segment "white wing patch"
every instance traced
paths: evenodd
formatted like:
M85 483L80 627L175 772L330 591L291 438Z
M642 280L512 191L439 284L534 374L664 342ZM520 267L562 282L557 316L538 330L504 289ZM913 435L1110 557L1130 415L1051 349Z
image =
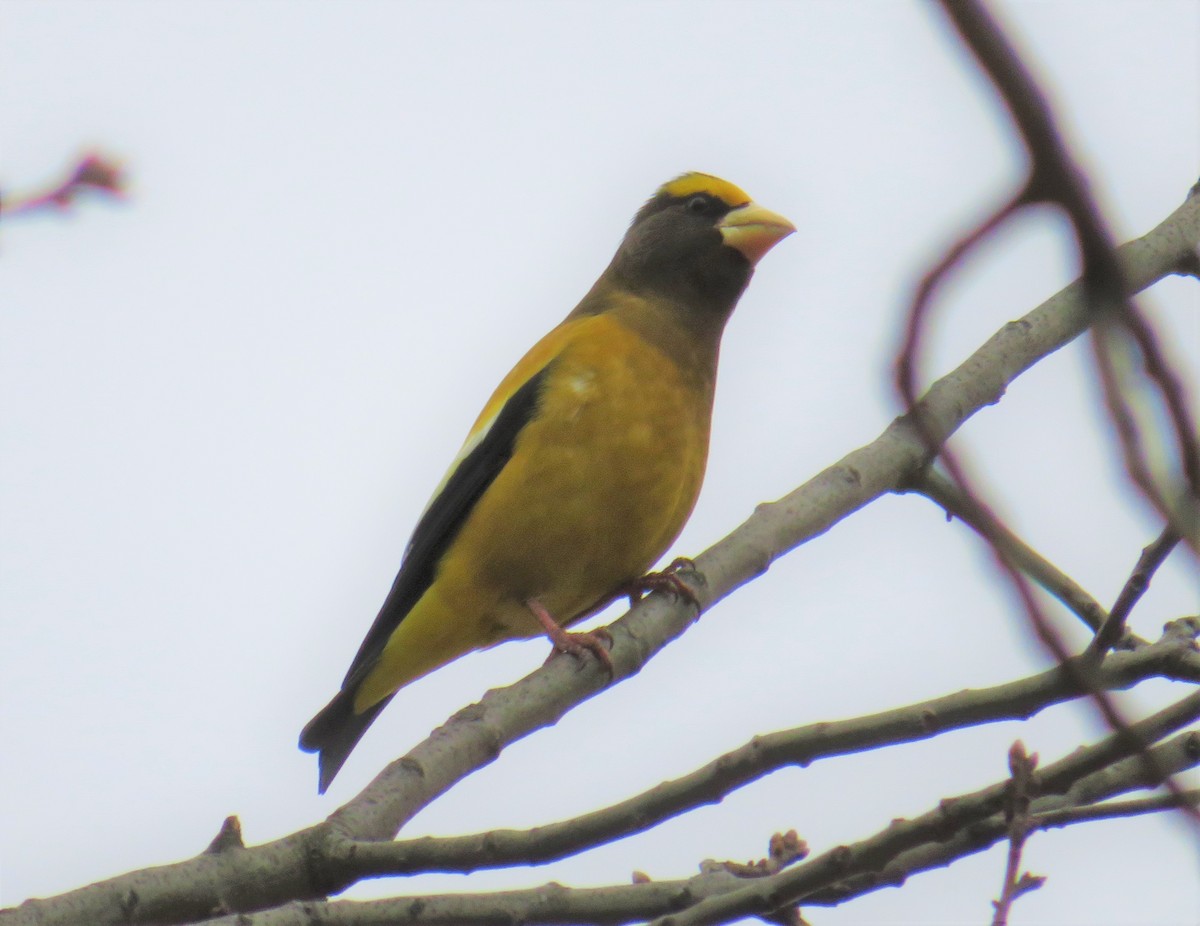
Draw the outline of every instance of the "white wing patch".
M595 385L596 373L591 369L583 369L566 379L565 385L572 393L585 402L592 396L596 389Z
M427 514L433 503L442 493L459 466L483 441L494 425L504 406L489 419L481 424L479 428L469 436L462 446L424 508L417 523Z

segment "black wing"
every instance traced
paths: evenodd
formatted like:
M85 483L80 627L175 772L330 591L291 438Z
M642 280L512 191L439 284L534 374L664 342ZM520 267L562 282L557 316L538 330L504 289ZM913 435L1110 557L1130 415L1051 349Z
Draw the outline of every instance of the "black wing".
M431 502L414 531L395 581L353 661L337 696L307 724L300 736L300 749L321 752L321 789L322 794L360 738L391 697L357 715L353 709L354 689L374 666L392 634L434 580L438 562L462 526L477 501L512 457L519 433L536 412L542 386L550 368L549 364L524 384L507 401L483 439L459 464L438 496Z
M482 441L464 458L418 522L405 553L401 567L391 589L352 663L342 686L350 685L368 672L384 648L391 634L432 583L438 562L459 531L478 500L512 457L517 436L536 411L540 391L549 369L548 365L518 389L503 407Z

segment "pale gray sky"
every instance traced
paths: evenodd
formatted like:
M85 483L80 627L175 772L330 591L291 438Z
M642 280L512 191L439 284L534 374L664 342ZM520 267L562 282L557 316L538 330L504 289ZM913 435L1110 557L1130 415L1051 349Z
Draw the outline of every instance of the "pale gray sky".
M232 812L257 843L319 820L457 708L535 668L547 655L544 642L513 644L459 661L400 694L356 751L327 797L316 796L316 759L295 749L299 727L332 695L391 581L412 525L489 391L522 351L570 309L604 267L633 213L659 183L688 168L724 175L800 228L764 260L725 337L709 476L697 512L671 555L698 553L751 513L878 433L898 411L887 384L899 313L926 263L1018 180L1021 163L992 100L929 6L908 2L447 2L6 2L0 3L0 186L19 191L47 180L83 146L99 145L125 159L134 184L129 201L0 227L0 731L0 905L61 891L122 871L198 853ZM868 712L1027 674L1045 664L977 543L923 500L898 497L869 506L720 605L641 674L513 749L415 820L405 835L531 825L593 809L675 776L767 730ZM1049 762L1100 729L1087 707L1071 705L1036 719L777 774L711 807L585 857L541 869L363 885L355 896L540 884L623 882L634 867L660 878L687 876L703 858L760 858L771 832L794 827L817 849L849 841L1004 775L1006 749L1018 735ZM1178 205L1200 170L1200 4L1110 2L1007 3L1001 8L1045 80L1119 238L1142 234ZM1156 525L1122 487L1095 408L1084 344L1043 362L965 429L960 443L1019 531L1108 603ZM1019 907L1020 923L1194 923L1200 908L1197 857L1178 820L1103 823L1033 838L1025 866L1051 879ZM926 375L938 375L1075 275L1059 220L1044 214L1015 222L947 287ZM833 924L986 922L1004 870L1001 848L813 919ZM1194 281L1167 281L1142 300L1178 360L1200 370L1200 296ZM1197 587L1181 559L1165 568L1133 620L1140 633L1196 609Z

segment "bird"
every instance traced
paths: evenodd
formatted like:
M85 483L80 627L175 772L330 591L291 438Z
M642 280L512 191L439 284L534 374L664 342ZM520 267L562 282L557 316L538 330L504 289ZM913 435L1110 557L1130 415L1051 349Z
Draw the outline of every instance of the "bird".
M353 660L337 695L302 729L300 749L319 753L319 793L325 792L362 736L399 689L471 651L546 633L557 651L594 654L612 671L602 636L563 629L617 599L659 585L648 573L679 535L699 496L708 454L720 338L761 257L796 229L789 220L753 202L738 186L708 174L689 171L663 184L636 214L610 263L576 307L517 362L486 403L414 529L393 584Z

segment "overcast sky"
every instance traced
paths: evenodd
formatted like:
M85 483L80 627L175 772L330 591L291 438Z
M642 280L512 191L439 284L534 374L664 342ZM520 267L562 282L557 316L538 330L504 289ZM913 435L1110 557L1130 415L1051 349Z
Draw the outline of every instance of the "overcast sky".
M539 640L468 657L401 692L361 744L326 797L316 795L316 759L295 749L299 728L333 693L392 580L409 532L483 401L520 353L571 309L604 267L634 212L658 184L689 168L725 176L800 228L766 258L725 334L708 481L694 517L670 555L699 553L751 513L878 434L898 411L887 381L899 314L924 266L1020 179L1022 163L992 98L930 6L899 2L163 2L0 2L0 189L17 192L48 181L84 147L99 146L123 159L133 182L129 199L0 227L0 732L0 905L198 853L233 812L253 843L317 822L459 707L537 667L548 648ZM1027 675L1047 664L972 536L918 497L884 498L790 556L718 607L640 674L519 745L417 818L403 835L529 826L594 809L680 774L764 731L846 717ZM623 883L635 867L657 878L687 877L703 858L761 858L771 832L794 828L820 851L1003 777L1007 747L1018 736L1050 762L1103 731L1085 704L1034 719L779 773L687 818L550 868L362 885L354 896L528 885ZM1118 239L1144 234L1177 206L1200 171L1200 6L1193 0L1003 4L1001 8L1048 87ZM1081 342L1041 363L966 427L958 443L1019 532L1108 604L1158 525L1122 485ZM1025 865L1050 881L1019 904L1019 923L1195 923L1200 910L1198 854L1178 819L1109 822L1033 837ZM1012 222L945 290L925 377L937 376L1076 275L1060 220L1045 212ZM986 922L1005 857L1003 847L812 919L833 924ZM1141 299L1195 390L1200 362L1200 287L1172 279ZM1197 607L1197 582L1178 555L1157 578L1132 623L1144 636ZM1182 693L1163 683L1126 704L1139 711Z

